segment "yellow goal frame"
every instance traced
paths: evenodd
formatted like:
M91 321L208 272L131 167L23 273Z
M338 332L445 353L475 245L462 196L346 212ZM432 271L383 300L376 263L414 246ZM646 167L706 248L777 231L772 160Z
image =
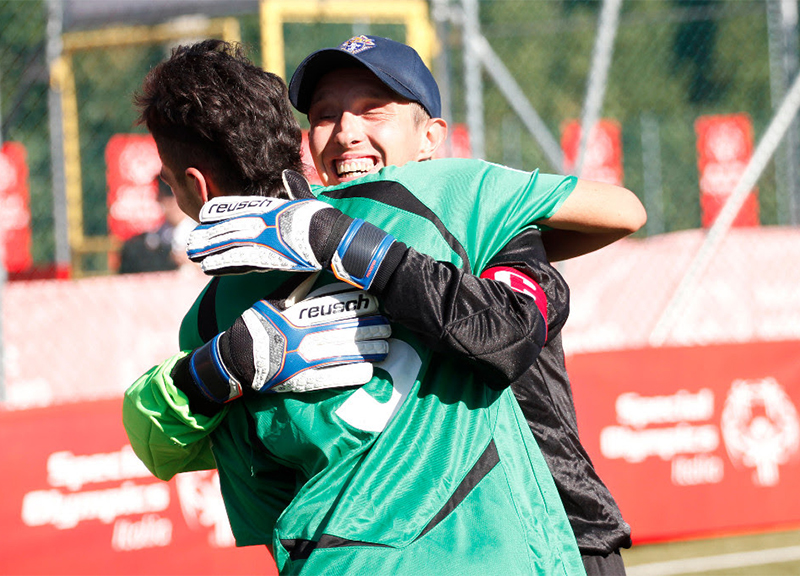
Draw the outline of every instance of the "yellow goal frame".
M238 19L227 17L193 21L180 26L173 22L149 26L120 26L93 30L62 33L63 50L61 55L51 68L51 86L60 93L63 123L63 144L67 231L67 238L71 253L73 277L83 276L82 258L85 254L108 252L118 249L118 244L110 236L85 236L83 226L83 204L78 105L72 56L77 52L88 50L164 43L184 40L190 37L216 37L233 42L241 41L241 34ZM259 19L263 68L285 77L285 66L283 25L288 22L299 23L327 22L332 23L353 23L367 20L371 23L404 25L406 33L405 42L415 48L429 68L438 49L435 32L429 16L429 3L425 0L391 0L382 2L373 0L259 0Z
M81 165L78 105L72 56L77 52L87 50L159 44L183 40L190 37L218 37L227 41L235 42L240 40L240 29L238 20L234 18L218 18L214 19L188 21L179 25L173 22L150 26L109 27L95 30L62 33L63 52L51 69L51 86L60 93L62 110L64 170L67 219L67 238L71 251L72 273L75 278L83 275L82 256L86 254L108 252L119 248L110 236L85 236L83 226L83 195Z
M262 62L265 69L284 77L285 68L283 24L287 22L302 23L324 22L329 23L353 23L367 20L371 23L401 24L405 26L406 34L405 42L416 49L429 68L437 49L435 32L429 16L429 6L427 0L389 0L385 1L367 0L260 0L260 19Z

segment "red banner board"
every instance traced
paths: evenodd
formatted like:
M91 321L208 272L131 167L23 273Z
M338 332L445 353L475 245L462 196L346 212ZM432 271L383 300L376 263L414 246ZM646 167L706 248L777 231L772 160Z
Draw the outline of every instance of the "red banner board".
M219 490L216 470L182 474L167 483L153 478L131 450L121 423L121 399L17 411L0 411L0 467L3 471L0 523L3 528L3 544L0 548L0 565L5 574L94 575L150 574L155 575L276 574L275 564L265 547L235 548Z
M455 124L450 126L448 136L449 142L446 142L439 147L434 158L472 158L471 146L468 128L465 124Z
M585 156L580 176L583 179L618 185L623 185L623 160L621 136L621 127L618 122L608 119L601 119L595 125L589 137ZM579 121L570 121L564 124L562 131L561 145L564 156L564 172L573 173L576 167L580 150L580 143L582 131Z
M741 178L753 153L753 127L749 116L745 114L700 116L695 123L697 137L698 166L700 181L701 218L703 227L710 227ZM733 226L757 226L759 222L759 209L757 197L757 189L753 189L748 195L745 202L734 221Z
M31 244L31 216L29 204L29 192L28 171L25 149L22 144L15 142L5 142L0 149L0 211L3 215L0 224L4 238L4 264L7 271L13 273L22 272L32 267Z
M796 493L800 480L800 341L789 341L692 347L656 348L576 355L567 358L582 439L601 477L610 488L632 529L635 543L755 530L768 527L800 526L800 501Z
M158 184L156 180L161 169L161 163L154 140L149 135L127 134L117 134L109 140L105 153L107 173L108 197L108 225L110 233L121 240L125 240L140 233L157 228L163 221L163 213L157 201Z

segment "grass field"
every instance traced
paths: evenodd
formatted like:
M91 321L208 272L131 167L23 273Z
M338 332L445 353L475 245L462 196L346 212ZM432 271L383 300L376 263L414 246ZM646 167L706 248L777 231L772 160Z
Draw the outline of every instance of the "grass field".
M764 533L752 535L635 546L623 552L628 576L669 576L673 575L736 576L780 576L800 575L800 530L794 531Z

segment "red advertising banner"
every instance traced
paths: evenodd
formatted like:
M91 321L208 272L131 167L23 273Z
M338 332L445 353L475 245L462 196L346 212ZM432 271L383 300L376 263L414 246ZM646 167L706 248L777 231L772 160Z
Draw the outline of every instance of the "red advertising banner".
M580 177L584 179L618 185L623 185L623 160L621 136L621 127L618 122L608 119L601 119L595 125L589 137L584 161ZM577 165L582 131L579 120L566 122L562 128L561 144L564 157L564 171L572 174Z
M157 178L161 168L161 163L154 140L149 135L127 134L117 134L109 140L105 153L107 172L108 198L108 225L110 233L121 240L125 240L140 233L157 228L163 221L162 211L157 201Z
M789 341L676 348L652 348L571 356L567 359L582 439L598 471L611 490L632 530L635 543L756 530L769 527L800 526L800 501L796 493L800 480L800 341Z
M0 222L4 243L4 263L7 271L13 273L25 271L32 266L31 245L31 216L29 204L29 194L28 169L26 161L26 151L22 144L15 142L5 142L0 149L0 211L3 215Z
M700 181L701 218L703 227L710 227L738 183L753 153L753 127L749 116L745 114L700 116L695 123L697 137L698 166ZM734 221L733 226L757 226L759 222L759 209L757 197L757 189L753 189L748 195L745 202Z
M5 574L94 575L149 574L156 575L277 574L274 562L265 547L236 548L219 491L217 471L182 474L167 483L153 478L133 453L121 424L121 399L17 411L0 411L0 467L4 470L0 505L3 545L0 549L0 564Z
M447 142L439 147L434 158L472 158L472 154L469 133L467 126L463 124L455 124L449 127L449 149Z

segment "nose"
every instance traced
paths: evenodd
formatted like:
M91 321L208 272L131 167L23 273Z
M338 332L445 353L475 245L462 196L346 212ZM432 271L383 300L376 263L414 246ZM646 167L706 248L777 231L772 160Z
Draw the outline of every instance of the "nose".
M337 128L337 132L335 136L337 143L343 146L348 146L359 142L363 140L363 132L361 122L359 116L348 111L344 111L340 116Z

